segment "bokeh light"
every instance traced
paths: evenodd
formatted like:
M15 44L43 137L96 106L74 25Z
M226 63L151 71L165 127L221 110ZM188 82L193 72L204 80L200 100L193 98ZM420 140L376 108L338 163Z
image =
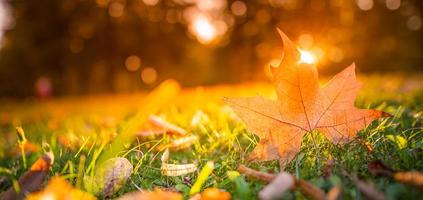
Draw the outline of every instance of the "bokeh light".
M155 69L154 68L148 67L149 68L144 68L141 73L141 78L144 83L148 85L150 85L156 82L157 78L157 73Z
M36 82L35 84L35 88L37 96L37 97L42 98L46 98L52 95L52 84L50 80L46 77L39 77Z
M246 14L247 8L247 7L244 2L240 1L236 1L231 4L231 10L234 15L238 16L242 16Z
M140 68L141 64L141 60L138 56L132 55L128 57L127 58L125 61L125 65L128 71L136 71Z
M391 10L397 10L401 5L401 0L386 0L386 7Z
M407 27L411 30L416 31L420 29L422 25L422 21L420 17L416 15L414 15L410 17L407 22Z
M212 24L212 23L207 17L202 15L198 15L193 21L191 28L192 33L194 33L200 43L207 44L211 42L216 37L217 33L216 27Z
M149 6L154 6L160 1L158 0L142 0L144 3L145 4Z
M12 14L11 12L11 8L7 1L0 0L0 49L2 46L1 44L3 36L5 30L12 28L14 23L14 19Z
M9 96L37 96L36 91L28 88L33 88L39 77L48 77L57 95L117 92L127 92L149 89L162 79L173 78L185 86L226 83L265 79L268 65L277 61L284 52L275 28L280 28L293 40L300 49L308 51L318 63L319 71L322 75L329 75L338 71L342 67L354 61L360 64L360 72L364 73L382 70L387 73L391 71L411 71L420 70L423 63L422 42L422 18L423 8L420 0L262 0L258 1L232 0L138 0L46 1L42 5L29 0L18 3L7 0L0 0L0 95ZM22 77L10 81L9 77ZM16 75L25 74L31 69L27 76ZM392 57L396 58L395 62L390 61ZM144 77L156 77L150 79Z
M367 11L372 9L374 5L374 1L372 0L356 0L357 2L357 6L362 10Z

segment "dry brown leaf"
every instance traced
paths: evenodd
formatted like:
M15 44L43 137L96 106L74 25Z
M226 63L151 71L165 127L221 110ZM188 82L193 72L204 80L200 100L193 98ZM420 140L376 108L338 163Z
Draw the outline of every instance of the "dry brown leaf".
M272 182L262 189L259 193L259 198L263 200L271 200L278 199L283 196L284 193L289 190L294 188L295 186L295 178L291 175L285 172L281 172L274 178Z
M13 186L3 193L0 194L0 200L7 200L22 199L29 193L38 190L41 186L46 176L47 176L54 161L54 156L52 152L46 153L33 164L30 169L21 176L18 181L19 186L20 190L16 192Z
M133 172L133 166L126 158L118 157L117 158L113 158L106 161L99 166L96 171L94 177L88 176L84 177L84 185L87 190L95 193L99 193L107 197L111 196L114 192L118 190L127 180Z
M27 200L44 200L48 199L67 200L95 200L96 198L90 194L74 188L69 184L62 178L57 176L58 177L53 177L49 182L46 188L45 187L42 191L31 194L27 197Z
M339 73L322 88L319 85L316 66L300 62L300 53L297 48L288 38L285 34L278 29L283 41L284 49L284 55L279 67L272 67L273 81L277 93L278 101L272 101L261 97L241 98L226 98L225 100L246 124L248 129L260 137L260 140L249 158L258 161L279 160L281 164L285 164L291 160L299 150L301 140L304 134L316 130L321 132L334 143L343 143L353 138L358 131L366 127L374 120L381 117L391 116L381 111L363 109L359 109L354 106L354 101L361 84L356 80L354 64Z
M134 192L126 194L116 200L182 200L183 198L181 194L174 192L165 191L158 189L153 190L155 191L142 191Z

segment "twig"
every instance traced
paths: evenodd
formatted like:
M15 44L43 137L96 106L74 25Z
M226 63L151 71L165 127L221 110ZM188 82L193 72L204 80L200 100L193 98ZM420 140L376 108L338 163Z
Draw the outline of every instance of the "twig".
M245 176L253 177L259 180L261 180L267 182L271 182L276 176L276 175L264 172L261 172L247 167L243 165L240 165L238 169L240 173L247 175Z
M350 175L345 169L340 169L342 170L342 174L351 180L354 184L368 199L379 200L385 200L387 199L382 192L378 190L372 185L365 182L359 179L358 178L354 173L354 175Z
M295 181L295 186L291 189L297 189L303 194L311 199L318 200L324 200L326 197L325 193L319 188L311 184L304 180L296 178L296 177L291 175L292 177ZM247 175L245 176L253 177L260 180L267 182L271 182L275 179L277 175L269 173L263 172L258 171L247 167L243 165L240 165L238 169L240 173Z

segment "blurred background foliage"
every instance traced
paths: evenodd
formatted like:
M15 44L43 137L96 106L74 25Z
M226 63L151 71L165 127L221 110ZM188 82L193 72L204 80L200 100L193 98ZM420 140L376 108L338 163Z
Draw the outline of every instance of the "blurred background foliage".
M412 73L423 69L423 43L422 18L423 2L419 0L258 0L252 1L240 0L30 0L0 0L0 97L40 97L118 92L130 92L153 87L164 79L173 78L185 86L240 82L267 79L269 63L277 64L282 54L282 45L274 27L279 27L302 48L313 53L319 62L318 67L321 74L329 74L340 70L355 61L360 72L381 73L401 72Z

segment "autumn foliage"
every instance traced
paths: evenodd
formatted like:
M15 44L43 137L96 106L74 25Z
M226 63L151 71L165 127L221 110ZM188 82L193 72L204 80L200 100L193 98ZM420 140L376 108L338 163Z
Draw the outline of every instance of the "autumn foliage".
M343 143L352 139L358 131L368 126L372 121L381 117L386 117L390 114L375 110L359 109L354 106L354 101L361 84L356 80L355 71L355 65L353 64L332 78L322 89L319 85L318 75L315 65L304 63L300 60L300 52L283 32L279 30L284 46L284 55L279 67L272 67L273 83L278 97L277 102L260 97L240 98L230 98L224 99L246 124L249 130L261 137L250 158L260 161L277 160L284 164L289 163L299 150L302 137L307 133L314 135L313 131L320 131L330 140L334 143Z

